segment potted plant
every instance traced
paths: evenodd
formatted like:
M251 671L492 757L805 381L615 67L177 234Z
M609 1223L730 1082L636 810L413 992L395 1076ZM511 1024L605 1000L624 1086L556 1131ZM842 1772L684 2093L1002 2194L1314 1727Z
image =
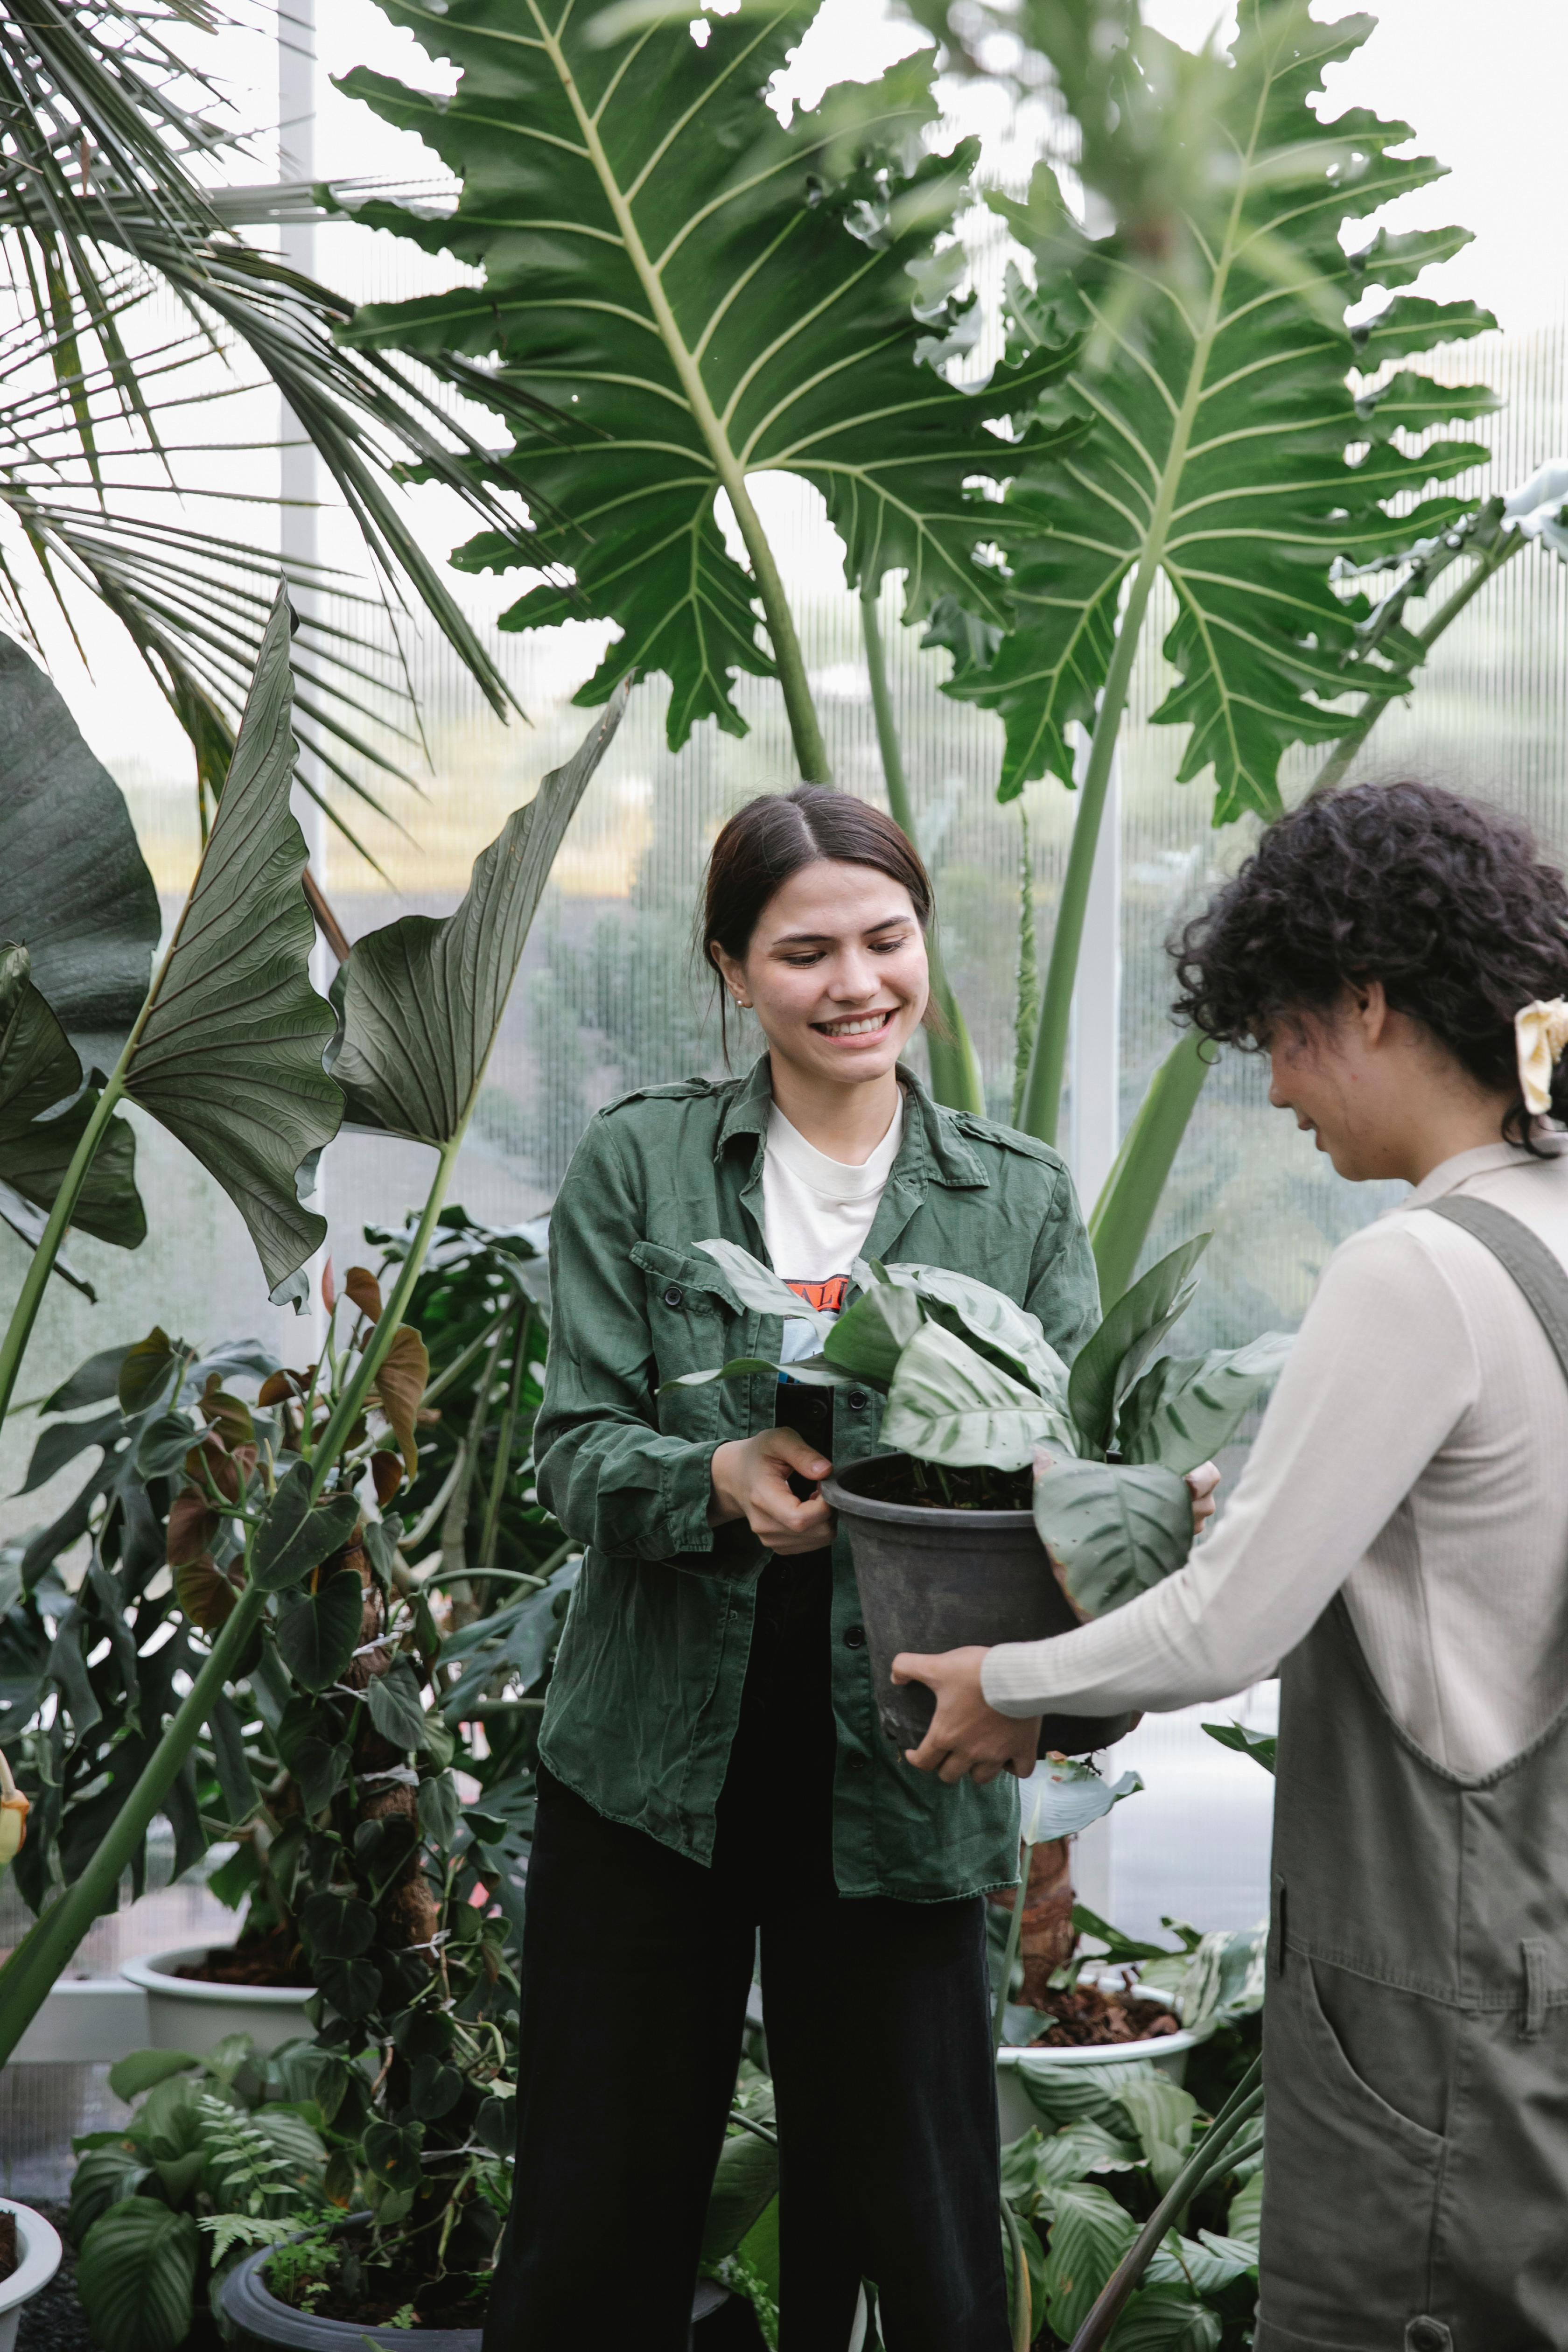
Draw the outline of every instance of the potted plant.
M1037 1318L986 1284L934 1266L857 1261L858 1297L837 1318L813 1312L768 1269L734 1244L705 1241L743 1307L816 1321L820 1351L786 1370L799 1381L873 1390L886 1398L879 1434L892 1449L837 1470L823 1491L847 1525L882 1729L900 1752L921 1742L935 1703L924 1685L892 1684L894 1655L1047 1637L1127 1601L1179 1566L1191 1548L1191 1499L1184 1477L1226 1442L1290 1344L1281 1333L1190 1360L1155 1355L1194 1297L1194 1270L1211 1236L1202 1234L1162 1260L1120 1297L1068 1369L1047 1340ZM1051 1716L1042 1721L1040 1753L1089 1751L1122 1736L1131 1719ZM686 1385L784 1368L742 1358L681 1379Z
M0 2352L14 2352L19 2318L26 2305L49 2285L62 2259L62 2245L58 2232L40 2212L14 2200L0 2197Z

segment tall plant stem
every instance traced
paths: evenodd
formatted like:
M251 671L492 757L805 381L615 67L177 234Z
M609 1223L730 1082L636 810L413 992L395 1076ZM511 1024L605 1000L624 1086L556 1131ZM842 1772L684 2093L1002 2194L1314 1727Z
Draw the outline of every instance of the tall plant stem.
M931 999L950 1034L944 1038L932 1029L927 1030L933 1094L947 1106L983 1116L985 1110L984 1080L970 1033L942 962L938 940L927 940ZM917 842L917 829L894 713L876 592L865 587L860 592L863 635L878 740L891 815L911 842Z
M140 1777L79 1876L53 1905L44 1911L0 1969L0 2066L5 2064L95 1918L114 1906L118 1887L226 1684L233 1675L264 1610L267 1595L260 1588L247 1585Z
M1019 1948L1024 1913L1027 1900L1033 1846L1026 1843L1022 1846L1021 1874L1011 1917L994 2012L993 2026L994 2051L999 2052L1002 2045L1006 2009L1012 1972Z
M1462 585L1440 605L1424 629L1415 634L1415 642L1423 658L1490 579L1528 543L1521 531L1505 532L1476 562ZM1409 689L1409 678L1391 682L1387 691L1368 694L1350 729L1339 738L1312 784L1313 793L1332 790L1341 783L1368 736L1389 705Z
M1014 2273L1011 2321L1012 2352L1028 2352L1034 2335L1031 2284L1018 2221L1005 2195L1001 2206L1001 2213L1012 2256Z
M1261 2061L1255 2061L1107 2283L1069 2347L1069 2352L1101 2352L1121 2312L1165 2237L1197 2191L1220 2172L1219 2159L1263 2103Z
M68 1164L42 1234L29 1262L0 1346L0 1424L8 1412L16 1381L48 1281L89 1171L121 1094L120 1071L125 1055L103 1089Z
M531 1310L526 1303L518 1310L514 1338L514 1356L506 1400L497 1433L497 1456L489 1490L479 1547L480 1564L493 1566L501 1510L510 1463L512 1444L531 1322Z
M406 1314L452 1175L467 1123L466 1119L457 1134L441 1147L437 1171L415 1237L390 1299L348 1385L337 1403L312 1453L311 1500L318 1498L367 1399L380 1368Z
M807 782L833 782L794 618L773 553L750 494L743 465L711 400L696 355L688 345L602 139L598 122L578 89L561 43L538 0L530 8L540 46L549 57L575 118L578 130L689 404L731 505L747 551L767 625L801 775Z

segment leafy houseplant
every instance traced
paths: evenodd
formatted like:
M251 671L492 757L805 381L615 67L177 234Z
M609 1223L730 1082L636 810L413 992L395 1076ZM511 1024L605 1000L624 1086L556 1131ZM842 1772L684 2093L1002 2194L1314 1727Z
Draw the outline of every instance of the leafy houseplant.
M1194 1270L1210 1237L1202 1234L1170 1255L1122 1295L1068 1368L1045 1339L1037 1319L990 1286L935 1266L857 1263L858 1297L839 1318L810 1314L773 1272L732 1243L703 1242L744 1308L815 1321L819 1352L786 1366L748 1357L680 1378L683 1386L775 1370L809 1383L869 1388L886 1397L879 1434L894 1451L848 1467L824 1490L849 1524L883 1727L900 1748L917 1743L930 1711L930 1694L898 1693L889 1676L894 1654L1039 1637L1122 1603L1179 1567L1191 1545L1191 1502L1184 1476L1228 1440L1264 1384L1277 1373L1289 1341L1279 1333L1196 1359L1154 1358L1194 1296ZM1041 1736L1049 1748L1075 1744L1053 1717ZM1026 1535L1032 1507L1034 1530L1051 1554L1054 1579ZM989 1585L982 1559L993 1546L998 1560Z

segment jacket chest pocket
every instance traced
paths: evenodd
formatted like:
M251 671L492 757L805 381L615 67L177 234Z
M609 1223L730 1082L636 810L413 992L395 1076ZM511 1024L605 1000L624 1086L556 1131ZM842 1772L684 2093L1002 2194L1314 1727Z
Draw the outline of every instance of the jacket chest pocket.
M647 1312L655 1367L655 1386L692 1372L715 1369L740 1350L746 1317L714 1262L700 1252L686 1252L642 1240L632 1246L630 1256L645 1276ZM721 1383L672 1391L657 1398L660 1431L688 1438L704 1437L717 1428L721 1407Z

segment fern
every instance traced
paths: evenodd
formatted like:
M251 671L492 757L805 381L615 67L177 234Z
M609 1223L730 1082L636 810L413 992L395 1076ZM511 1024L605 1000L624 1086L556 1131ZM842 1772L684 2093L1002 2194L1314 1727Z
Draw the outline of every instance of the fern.
M212 2236L211 2256L215 2268L220 2266L237 2245L248 2249L278 2245L296 2233L298 2216L268 2217L242 2212L226 2212L200 2219L198 2226Z
M297 2206L301 2182L302 2165L280 2154L250 2117L205 2091L195 2101L211 2191L224 2219L258 2218L264 2214L268 2200L285 2199Z

